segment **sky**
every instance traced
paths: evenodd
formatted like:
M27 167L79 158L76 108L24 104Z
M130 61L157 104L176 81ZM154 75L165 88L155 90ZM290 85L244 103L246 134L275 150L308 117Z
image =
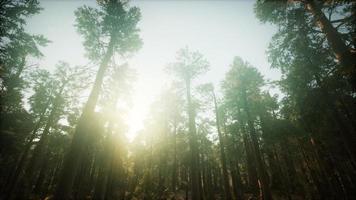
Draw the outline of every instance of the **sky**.
M171 79L164 70L168 63L174 62L177 50L186 46L193 50L201 52L210 63L210 71L199 78L198 82L212 82L218 89L235 56L239 56L257 68L267 80L276 80L280 79L280 74L276 69L271 69L267 59L266 50L271 39L277 28L271 25L260 23L254 14L253 9L254 1L248 0L212 1L187 0L181 1L143 0L141 1L131 1L131 5L140 7L142 18L138 25L140 29L140 35L143 41L143 46L129 61L130 67L135 69L138 74L132 98L132 106L126 119L129 127L128 137L133 138L136 132L143 128L143 123L148 113L150 106L160 93L167 85ZM88 63L82 44L83 40L74 27L75 21L74 11L79 7L85 5L96 7L96 1L82 0L69 1L65 0L40 1L43 11L29 19L27 27L29 32L43 35L52 41L48 46L41 49L45 57L37 61L41 67L51 70L59 60L63 60L73 65L84 65Z

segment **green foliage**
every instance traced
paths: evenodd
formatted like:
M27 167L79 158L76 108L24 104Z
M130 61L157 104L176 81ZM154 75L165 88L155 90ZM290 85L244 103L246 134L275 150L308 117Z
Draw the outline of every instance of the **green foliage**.
M84 38L84 46L87 52L87 56L94 61L102 60L101 59L106 51L110 40L113 40L113 49L121 55L125 55L128 53L137 51L141 47L142 43L138 35L139 29L137 28L137 24L140 19L140 12L138 8L134 7L128 8L127 3L120 1L109 0L111 1L103 1L100 5L100 9L93 8L86 6L80 8L75 11L76 19L76 26L78 31Z
M25 31L26 19L31 16L38 13L41 9L39 6L39 2L35 0L28 0L10 1L6 0L1 2L0 7L0 21L1 25L0 32L0 69L1 73L0 80L1 108L1 112L18 112L22 110L22 103L21 99L23 98L21 90L25 88L25 83L21 76L27 65L26 59L31 56L36 58L41 57L40 46L46 46L49 41L43 35L34 35L30 34Z
M234 116L238 115L240 109L243 107L244 99L246 97L248 104L255 108L257 102L258 103L261 97L261 88L264 82L262 77L255 67L251 66L249 63L245 62L239 57L235 57L230 69L226 75L225 79L223 82L222 87L226 103L226 106L229 106L229 110L232 114Z
M191 51L186 47L182 49L180 49L177 53L176 62L172 63L167 67L167 71L168 71L176 75L180 79L185 81L189 81L189 82L201 74L202 74L208 71L209 67L209 65L208 61L204 58L202 54L196 51Z

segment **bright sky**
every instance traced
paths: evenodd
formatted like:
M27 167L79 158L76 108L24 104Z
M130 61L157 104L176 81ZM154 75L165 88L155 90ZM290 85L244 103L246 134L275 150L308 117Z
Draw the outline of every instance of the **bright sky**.
M128 117L129 132L128 137L132 138L136 132L143 127L143 123L150 106L167 82L168 78L164 71L165 66L169 63L174 61L176 52L180 48L187 46L192 50L198 50L207 58L211 65L210 70L207 74L201 77L201 82L213 82L218 88L235 56L239 56L253 65L268 79L275 80L280 78L278 71L270 69L265 52L269 42L276 28L270 25L262 24L256 19L253 10L253 1L247 0L225 1L174 1L144 0L130 3L139 7L142 13L142 18L139 24L141 31L141 37L144 43L142 49L131 59L130 64L138 73L138 79L135 85L135 91L133 95L133 106ZM52 41L48 47L41 49L45 57L39 62L43 68L52 69L60 59L74 65L87 64L88 60L84 56L84 50L82 46L82 39L73 25L75 21L74 10L83 5L96 6L95 1L63 1L42 1L41 5L45 9L39 14L28 20L28 30L33 33L42 34Z

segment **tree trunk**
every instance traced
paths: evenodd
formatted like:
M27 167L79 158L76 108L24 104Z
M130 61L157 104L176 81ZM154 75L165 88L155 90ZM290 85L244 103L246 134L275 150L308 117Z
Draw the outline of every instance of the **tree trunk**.
M176 193L177 177L177 145L176 141L177 127L176 123L175 121L174 127L173 138L172 136L174 148L173 154L173 158L174 160L173 159L172 180L172 190L175 195Z
M268 179L268 175L263 162L262 159L259 146L257 137L253 122L251 118L249 107L247 103L246 91L244 89L243 92L243 96L242 96L244 104L244 109L247 116L247 121L249 129L251 139L254 152L257 166L257 170L259 175L260 185L261 183L262 194L263 200L271 200L272 198L271 192L269 186Z
M95 82L87 102L83 110L83 112L79 120L75 131L70 149L63 163L63 167L58 185L54 194L54 199L62 200L69 199L74 181L74 180L85 146L88 145L88 137L87 133L91 130L91 122L99 96L105 73L109 62L113 54L113 40L111 37L108 48L105 54L98 71L96 77Z
M50 154L48 151L40 169L40 174L39 172L38 178L36 182L35 186L33 190L33 193L38 194L42 196L46 191L43 190L43 185L45 181L48 174L50 161Z
M329 112L327 112L328 115L331 120L335 123L339 130L340 131L337 131L339 135L335 135L338 137L341 137L345 147L344 147L346 151L346 154L350 156L350 161L354 164L352 165L356 166L356 148L354 144L356 143L356 137L354 128L351 123L353 123L351 121L347 121L340 111L337 109L337 105L335 104L335 100L329 93L327 89L323 84L322 85L321 79L318 74L315 73L314 76L319 87L320 87L322 94L322 96L325 102L328 107Z
M17 184L20 178L25 166L26 162L26 160L30 151L32 144L32 143L36 136L36 134L42 123L45 117L45 113L47 110L49 105L49 101L48 100L45 107L42 111L40 115L40 117L33 130L26 144L22 153L18 159L15 169L13 173L10 177L8 183L8 187L6 191L7 195L11 195ZM6 197L10 199L10 196Z
M166 112L165 115L165 119L163 123L163 131L161 137L161 142L159 154L158 173L158 187L156 191L157 191L159 199L160 198L162 198L165 189L165 185L167 173L167 165L168 153L167 155L168 150L167 145L169 141L168 138L168 131L169 133L168 123L167 118L168 120L168 112Z
M242 199L243 199L244 188L243 187L240 170L239 165L239 160L237 156L232 156L232 157L230 160L230 165L232 169L231 172L232 172L233 190L235 196L237 200ZM227 145L231 147L230 148L231 155L238 155L238 145L237 147L238 142L237 138L237 134L235 135L231 133L230 135L232 139L232 143L229 145ZM225 122L223 123L224 127L225 133L227 133Z
M279 188L285 184L282 183L281 170L280 165L277 161L275 157L274 150L274 141L268 140L268 136L272 134L272 130L267 125L272 123L271 116L265 111L267 110L263 110L259 115L260 119L260 124L262 132L262 137L266 143L265 147L265 151L267 156L268 161L271 172L271 188L280 189L282 188Z
M196 200L200 200L201 198L199 187L200 183L199 166L199 158L197 138L196 133L195 118L194 109L191 100L190 84L190 80L186 80L187 94L188 107L189 129L189 142L191 154L190 160L191 170L190 168L191 178L191 185L192 199Z
M225 149L224 139L221 132L220 125L220 119L218 113L218 107L215 94L213 90L212 93L214 103L216 122L216 124L218 135L220 146L219 144L220 149L220 153L222 168L223 173L224 191L224 199L228 199L226 200L232 199L230 188L228 171L227 170L227 165L225 153L224 147Z
M242 130L244 146L245 147L246 157L247 166L248 176L248 187L252 192L252 193L257 195L258 191L258 182L256 166L255 161L252 154L252 149L251 144L249 140L248 136L245 130L244 125L240 125Z
M356 76L355 78L356 72L356 57L355 53L352 53L350 49L345 44L337 30L326 17L317 3L313 0L306 0L306 7L309 12L310 11L316 20L317 24L326 36L331 48L334 53L336 58L344 69L342 71L348 73L346 74L351 74L352 78L351 83L354 89L356 88Z
M66 81L61 87L59 92L56 95L53 103L53 107L47 120L47 122L40 139L34 150L31 160L27 169L26 172L27 183L29 184L31 192L32 190L32 184L36 182L37 175L38 174L34 172L41 166L44 159L44 155L48 152L47 146L49 141L49 131L52 126L54 122L54 118L56 117L56 112L57 112L60 101L59 101L63 91L66 84Z
M100 200L104 200L105 198L105 194L108 180L108 176L111 160L111 154L113 150L111 147L113 147L112 142L113 138L111 135L111 125L109 125L108 132L104 142L105 146L104 145L104 150L101 156L102 158L99 163L100 166L98 176L96 182L94 195L94 199Z

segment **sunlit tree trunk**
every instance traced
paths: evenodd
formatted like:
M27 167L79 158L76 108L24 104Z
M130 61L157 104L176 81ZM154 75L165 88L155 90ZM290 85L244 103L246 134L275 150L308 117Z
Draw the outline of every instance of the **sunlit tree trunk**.
M113 140L111 144L112 146L112 151L110 154L110 168L108 176L108 181L105 193L105 199L124 199L123 196L125 196L125 191L130 190L130 186L127 179L126 178L125 171L123 167L123 164L121 152L120 148L117 148L117 143L113 142L115 141L119 141L119 133L115 133L113 136ZM133 183L134 181L133 187L135 187L137 183L136 184L137 179L134 179ZM126 198L129 199L131 198Z
M111 127L112 125L110 123L108 130L107 135L104 142L104 150L101 156L102 159L100 159L98 176L96 182L94 194L94 199L101 200L105 199L105 193L107 185L108 179L108 173L110 165L110 160L113 149L111 148L113 147L111 143L112 143L113 138L111 135Z
M106 52L101 63L98 71L96 75L95 82L81 116L78 121L78 123L75 131L70 149L64 161L62 170L59 182L57 186L54 198L60 200L69 199L74 181L75 176L77 173L78 168L85 146L87 146L89 137L87 133L91 130L91 122L94 112L99 96L104 77L105 72L108 66L108 64L113 54L113 46L114 44L112 38L111 38Z
M105 199L107 195L106 194L109 179L110 172L110 168L115 157L114 158L115 152L115 140L117 143L113 134L115 134L113 129L114 125L114 121L110 120L109 119L106 137L104 141L104 149L99 163L99 170L95 186L94 195L94 199L101 200ZM118 102L118 94L114 93L112 98L111 107L114 111L115 110L117 102Z
M306 0L306 7L312 14L316 20L317 24L326 36L331 48L334 53L336 58L344 68L344 72L351 73L352 76L356 76L356 54L351 52L352 51L348 48L335 27L331 23L314 0ZM353 88L356 88L356 77L352 77L352 81Z

